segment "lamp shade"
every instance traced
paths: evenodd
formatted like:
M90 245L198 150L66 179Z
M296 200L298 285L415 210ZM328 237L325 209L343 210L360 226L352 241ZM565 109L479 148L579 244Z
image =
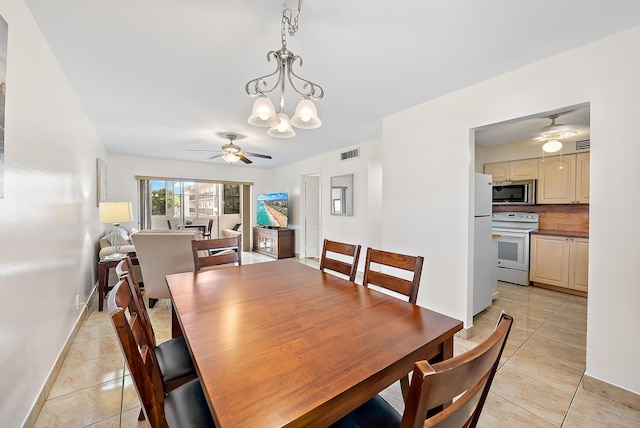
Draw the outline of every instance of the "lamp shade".
M272 102L265 95L261 95L255 101L251 115L248 120L248 123L255 126L268 127L278 123L274 106Z
M548 141L544 144L542 148L544 152L551 153L557 152L557 151L561 150L563 146L561 142L557 140L553 139Z
M303 129L314 129L321 126L321 122L318 117L316 108L313 102L309 98L304 98L297 105L294 116L291 119L291 124L296 127Z
M278 124L274 125L268 129L267 134L274 137L283 138L287 138L295 136L296 134L292 127L289 119L287 115L284 111L280 111L277 115L279 122Z
M133 221L133 217L132 202L103 202L99 204L99 215L101 223L120 223Z

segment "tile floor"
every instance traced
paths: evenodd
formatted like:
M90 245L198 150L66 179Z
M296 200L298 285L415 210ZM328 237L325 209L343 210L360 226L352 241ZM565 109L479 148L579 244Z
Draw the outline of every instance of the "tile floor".
M499 283L500 298L489 308L475 317L476 335L469 340L456 337L454 347L456 355L472 348L490 333L502 309L516 318L479 424L480 427L640 427L640 413L629 408L584 390L581 385L585 364L586 328L586 299L531 287L523 287L505 283ZM146 422L137 422L140 406L107 313L98 311L95 298L88 315L73 343L57 379L36 422L36 427L147 427ZM149 312L159 341L170 338L170 313L168 303L161 301ZM400 411L403 407L399 387L397 382L381 394ZM243 263L258 263L272 260L257 253L243 253ZM317 261L300 261L318 267Z

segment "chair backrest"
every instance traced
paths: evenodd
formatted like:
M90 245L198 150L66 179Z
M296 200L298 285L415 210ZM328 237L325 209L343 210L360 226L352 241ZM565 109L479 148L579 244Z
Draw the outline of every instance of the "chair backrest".
M191 242L194 270L199 271L214 266L233 263L237 263L241 265L242 246L240 237L233 237L231 238L222 238L203 240L194 240Z
M135 247L144 280L145 296L149 298L171 298L166 282L165 276L170 274L194 271L191 247L191 240L201 238L200 232L196 230L145 230L132 234L131 238Z
M501 355L513 322L513 317L502 313L495 330L484 342L469 351L447 360L431 365L426 361L417 362L414 369L401 427L437 427L442 428L476 426L500 360ZM444 404L450 403L455 397L458 397L452 404L441 411L427 418L427 412Z
M206 232L210 237L212 229L213 225L213 218L209 219L206 231Z
M408 297L410 303L416 303L424 259L422 256L412 256L388 252L376 249L368 248L367 251L364 272L363 285L367 286L370 284L382 287L404 295ZM405 279L382 272L370 269L372 263L391 267L404 270L412 273L412 279Z
M164 394L162 377L158 363L149 343L140 318L132 308L132 297L130 288L120 279L109 295L107 307L118 337L119 342L141 402L145 416L152 427L168 427L164 414Z
M155 348L156 344L156 340L150 317L143 299L142 293L140 289L139 284L133 272L133 265L130 258L127 256L120 261L116 267L116 273L119 279L125 282L125 284L131 289L132 300L135 310L139 315L144 328L147 334L148 341L151 346Z
M324 239L320 265L320 270L330 269L348 276L350 281L354 281L355 279L361 249L361 245L350 244ZM349 263L345 261L330 258L327 253L334 253L343 255L351 258L351 262Z

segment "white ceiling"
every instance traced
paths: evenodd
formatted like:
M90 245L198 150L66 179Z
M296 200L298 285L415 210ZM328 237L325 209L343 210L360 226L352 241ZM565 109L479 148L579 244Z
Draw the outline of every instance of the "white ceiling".
M265 130L246 124L254 100L243 90L247 81L271 72L275 64L266 61L267 51L280 49L280 28L283 4L296 9L297 2L268 0L223 1L219 0L113 0L107 1L65 0L25 0L49 45L88 114L109 153L197 161L202 161L211 154L189 149L219 149L229 132L240 134L237 144L247 151L273 155L272 160L254 158L254 165L235 164L241 167L276 167L318 154L352 146L381 137L381 120L384 116L640 23L640 0L549 0L527 1L499 0L410 0L308 0L303 4L298 33L288 40L288 48L305 60L298 74L323 86L326 96L316 104L324 125L317 130L298 130L296 138L280 139L267 136ZM291 115L299 98L287 91L286 110ZM221 164L225 162L219 158L208 162Z

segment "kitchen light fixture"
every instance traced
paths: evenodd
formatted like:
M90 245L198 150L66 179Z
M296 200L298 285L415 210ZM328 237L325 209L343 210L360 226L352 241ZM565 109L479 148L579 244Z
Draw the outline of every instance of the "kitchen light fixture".
M299 0L297 14L293 19L291 9L287 8L283 12L281 28L281 46L280 50L268 52L267 57L268 62L273 58L277 63L276 70L272 73L249 81L244 88L251 97L258 97L254 104L248 123L256 126L269 127L267 134L279 138L288 138L297 135L291 125L303 129L313 129L322 125L317 113L316 108L311 100L320 100L324 94L322 87L295 74L292 68L296 61L302 66L302 58L287 49L286 32L293 37L298 29L298 20L303 0ZM287 80L294 91L303 97L297 106L293 117L289 118L285 111L284 105L285 93L285 84ZM273 103L266 95L273 92L276 88L280 88L279 103L279 109L276 113ZM269 87L267 80L274 76L278 76Z
M113 223L114 227L111 233L110 242L115 252L104 259L121 259L127 255L123 253L120 253L121 243L120 223L133 221L133 214L131 202L101 202L99 205L99 217L101 223Z
M553 114L547 117L551 120L551 124L546 126L541 129L540 136L536 139L545 141L542 147L543 153L554 153L562 149L563 146L560 139L576 135L577 131L571 129L568 125L560 124L556 124L556 120L561 114Z
M562 149L563 145L560 141L555 139L551 139L544 143L542 147L542 150L547 153L554 153Z

